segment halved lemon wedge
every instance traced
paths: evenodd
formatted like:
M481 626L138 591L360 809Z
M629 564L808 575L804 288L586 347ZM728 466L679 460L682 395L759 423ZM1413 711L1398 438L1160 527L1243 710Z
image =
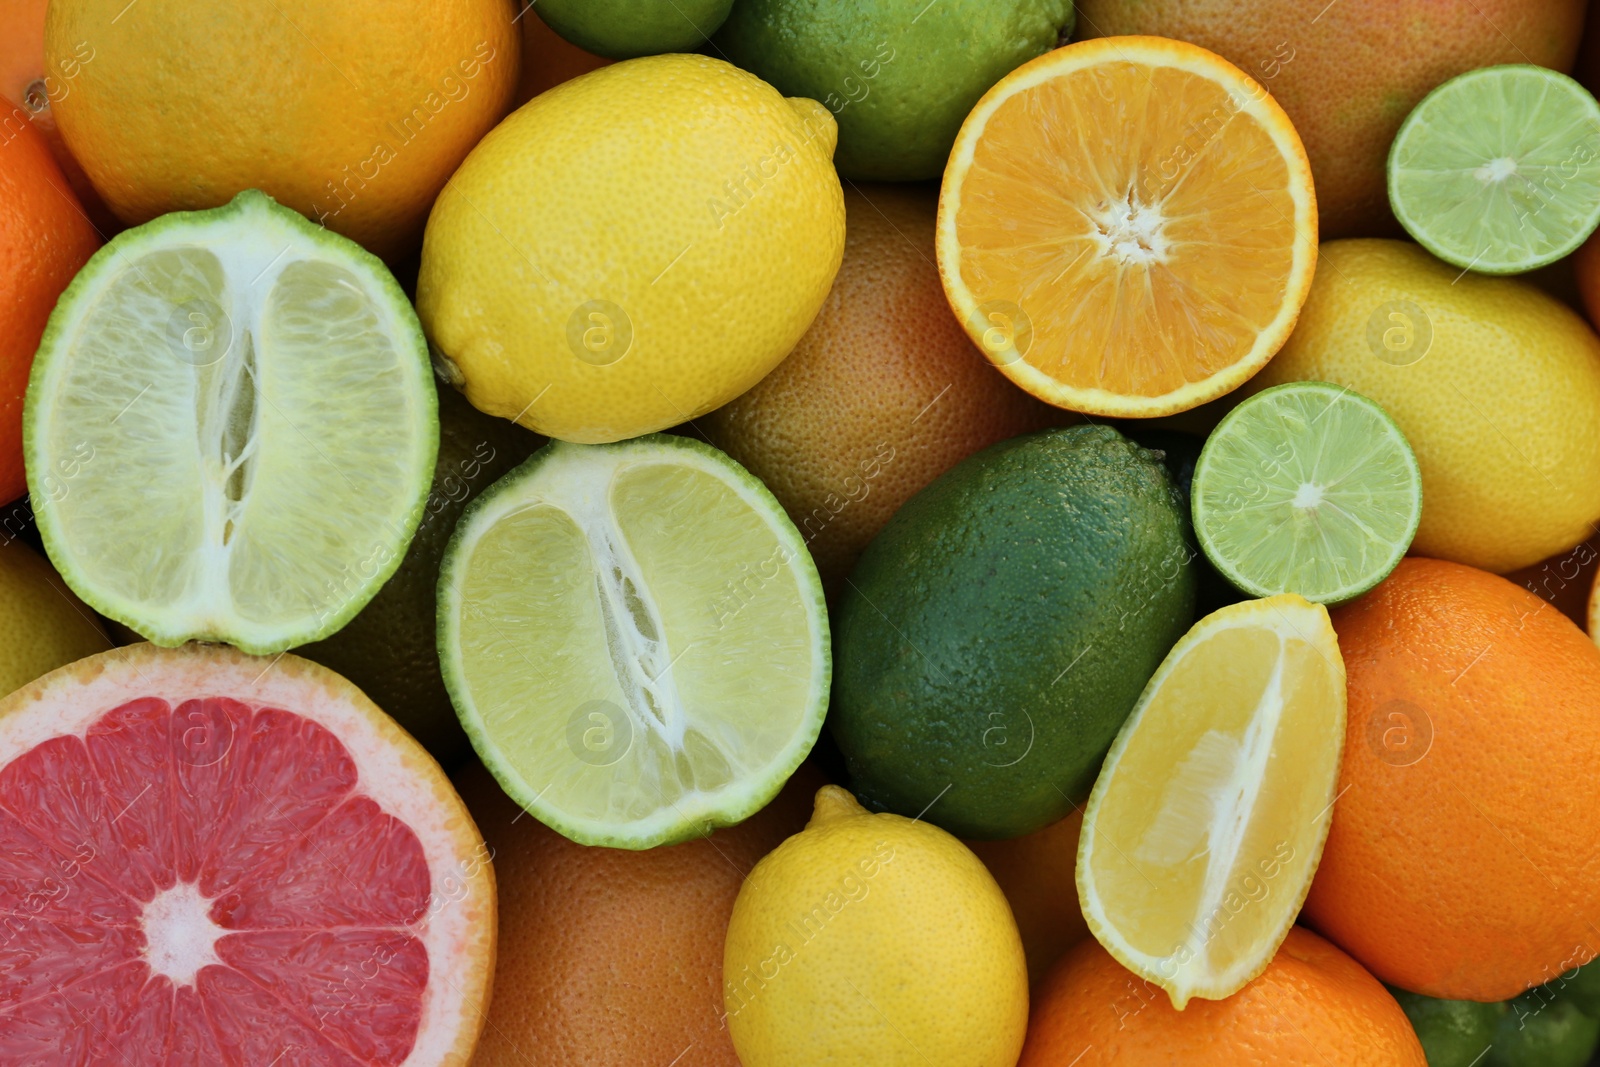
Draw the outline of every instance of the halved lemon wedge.
M1175 645L1149 683L1111 749L1085 809L1076 874L1085 919L1098 941L1126 967L1165 989L1180 1011L1192 996L1218 1000L1235 993L1265 968L1296 918L1321 855L1334 807L1346 719L1345 670L1327 611L1293 593L1228 606L1202 619Z
M1134 36L1085 41L1052 51L1020 67L990 89L964 121L944 174L938 217L938 259L947 297L974 341L1005 374L1027 391L1057 406L1113 417L1159 416L1185 410L1233 390L1262 367L1286 340L1309 289L1316 257L1318 228L1311 174L1301 141L1283 111L1261 85L1219 56L1183 41Z

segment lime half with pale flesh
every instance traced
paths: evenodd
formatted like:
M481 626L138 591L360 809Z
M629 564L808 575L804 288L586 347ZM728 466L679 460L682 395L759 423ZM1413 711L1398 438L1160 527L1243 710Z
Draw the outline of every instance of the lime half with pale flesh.
M356 614L398 565L422 515L438 444L437 402L420 324L399 286L378 258L251 189L216 210L169 214L118 236L93 256L57 302L32 367L24 417L24 455L36 516L49 556L67 583L92 607L163 646L194 639L229 642L252 654L270 654L329 635Z
M1548 264L1573 252L1600 223L1600 103L1575 80L1557 72L1533 65L1506 65L1476 69L1451 79L1426 96L1405 120L1392 145L1386 168L1391 207L1406 230L1432 254L1459 267L1492 274L1520 273Z
M1368 591L1393 570L1408 549L1422 515L1421 474L1412 448L1388 414L1377 403L1344 387L1322 382L1294 382L1265 390L1237 405L1209 436L1196 466L1190 495L1194 528L1206 556L1225 577L1243 591L1261 597L1293 592L1315 603L1337 604Z
M484 492L464 513L446 550L438 590L440 659L447 687L474 748L510 796L541 821L581 843L637 849L684 840L739 821L766 805L809 752L822 726L831 675L829 632L820 581L802 538L769 491L735 462L710 446L675 436L653 435L607 446L551 442Z

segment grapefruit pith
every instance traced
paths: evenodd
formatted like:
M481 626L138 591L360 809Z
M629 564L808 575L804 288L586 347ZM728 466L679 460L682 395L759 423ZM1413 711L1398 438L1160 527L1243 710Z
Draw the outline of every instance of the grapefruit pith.
M293 656L259 660L223 647L136 645L87 658L51 673L0 703L0 1062L47 1066L88 1063L330 1067L431 1067L466 1063L481 1026L493 964L496 901L488 855L467 811L431 758L353 686L332 672Z

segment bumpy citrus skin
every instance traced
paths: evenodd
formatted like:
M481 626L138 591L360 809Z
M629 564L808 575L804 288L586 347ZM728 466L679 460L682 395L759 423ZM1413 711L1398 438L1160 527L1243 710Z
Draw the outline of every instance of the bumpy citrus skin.
M1412 557L1368 595L1332 613L1348 675L1349 714L1338 809L1302 916L1388 983L1433 997L1487 1001L1506 999L1583 963L1600 949L1590 918L1600 912L1600 776L1600 651L1573 623L1536 595L1501 578L1453 563Z
M1247 387L1252 391L1289 381L1318 380L1347 386L1382 405L1411 444L1421 470L1424 505L1412 551L1502 573L1537 562L1586 538L1600 515L1600 339L1578 315L1550 296L1515 279L1476 276L1447 266L1408 241L1352 240L1324 243L1314 284L1295 330L1282 350Z
M94 614L71 592L46 560L21 541L13 540L0 545L0 679L0 692L8 693L63 665L112 647Z
M1565 71L1573 65L1586 5L1582 0L1434 0L1425 4L1303 4L1272 0L1080 0L1083 37L1153 34L1190 41L1223 55L1265 85L1287 112L1305 144L1315 179L1323 235L1337 237L1400 232L1389 210L1385 188L1385 159L1400 123L1427 92L1453 76L1478 67L1508 63L1530 63Z
M828 724L846 759L853 788L868 806L924 818L964 837L1007 838L1035 831L1063 817L1087 796L1106 752L1149 678L1192 621L1198 570L1180 495L1159 460L1109 427L1082 425L1014 438L968 457L907 501L863 553L836 611L834 689Z
M387 258L414 249L430 203L469 149L502 116L517 82L520 40L513 5L504 0L408 0L327 5L315 0L220 6L200 0L128 5L125 0L84 0L51 6L46 22L45 53L49 70L76 57L82 68L53 108L65 140L115 214L136 225L170 211L218 207L244 188L256 188ZM93 58L84 61L80 48L87 42Z
M502 994L492 1000L472 1067L528 1067L531 1048L553 1067L664 1067L679 1057L678 1067L741 1067L723 1019L722 960L728 922L743 879L760 859L805 826L814 792L825 781L816 769L803 764L776 799L748 820L695 841L640 851L580 846L527 816L481 767L469 768L461 777L461 791L492 852L500 903L495 983Z
M842 175L855 180L900 181L938 178L962 120L989 87L1017 66L1057 45L1073 30L1074 10L1071 0L882 0L837 3L830 0L740 0L714 41L734 62L768 80L785 93L818 99L833 112L840 124L838 165Z
M821 307L840 263L845 236L842 192L831 162L835 122L814 100L787 100L762 81L717 59L694 55L663 55L618 63L565 83L519 109L476 147L433 207L426 234L417 293L418 312L452 379L478 408L562 440L584 443L612 442L677 425L719 406L754 385L793 348Z
M896 815L867 813L842 787L823 786L808 826L761 861L747 878L735 903L724 950L724 1005L735 1048L744 1067L924 1067L929 1063L985 1067L1014 1067L1028 1021L1027 970L1017 929L1004 896L981 862L956 839L935 827Z
M946 303L934 262L935 198L929 190L871 184L845 190L847 233L844 259L826 304L794 350L751 390L697 422L711 440L771 488L804 537L830 595L836 591L866 545L907 499L959 460L990 444L1075 418L1027 395L1001 376L970 341Z
M691 52L700 49L726 18L734 0L545 0L536 7L539 15L565 39L590 52L615 59L623 59L670 52Z
M1425 1067L1424 1054L1403 1011L1380 983L1336 947L1302 927L1293 927L1267 969L1236 995L1221 1001L1196 1000L1180 1013L1159 989L1124 970L1095 940L1086 941L1068 954L1039 991L1020 1067L1140 1067L1160 1063L1180 1063L1197 1067L1277 1067L1284 1064L1337 1064L1341 1067Z

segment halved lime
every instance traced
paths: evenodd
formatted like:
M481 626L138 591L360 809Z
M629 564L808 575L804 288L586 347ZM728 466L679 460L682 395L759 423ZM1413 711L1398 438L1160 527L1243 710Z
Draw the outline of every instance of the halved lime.
M820 582L803 540L769 490L726 455L694 440L659 434L611 445L547 444L468 506L445 552L438 593L440 662L453 702L478 753L509 795L541 821L578 842L636 849L683 840L744 819L771 799L814 745L825 714L831 671L828 624Z
M420 325L404 294L379 259L253 190L214 210L168 215L118 236L93 256L60 298L34 359L25 407L24 452L31 497L47 552L67 583L92 607L164 646L195 639L230 642L253 654L273 653L333 633L366 603L400 561L422 514L438 446L437 403Z
M1222 420L1206 441L1195 469L1191 492L1193 523L1202 548L1215 567L1239 588L1258 598L1291 592L1317 603L1336 604L1369 591L1395 567L1411 543L1421 516L1422 493L1419 467L1406 437L1377 403L1347 388L1323 382L1295 382L1268 389L1240 403Z
M1571 77L1534 65L1506 65L1476 69L1451 79L1426 96L1405 120L1392 145L1386 166L1391 207L1406 230L1435 256L1458 266L1492 274L1519 273L1550 263L1574 251L1600 223L1600 103Z

